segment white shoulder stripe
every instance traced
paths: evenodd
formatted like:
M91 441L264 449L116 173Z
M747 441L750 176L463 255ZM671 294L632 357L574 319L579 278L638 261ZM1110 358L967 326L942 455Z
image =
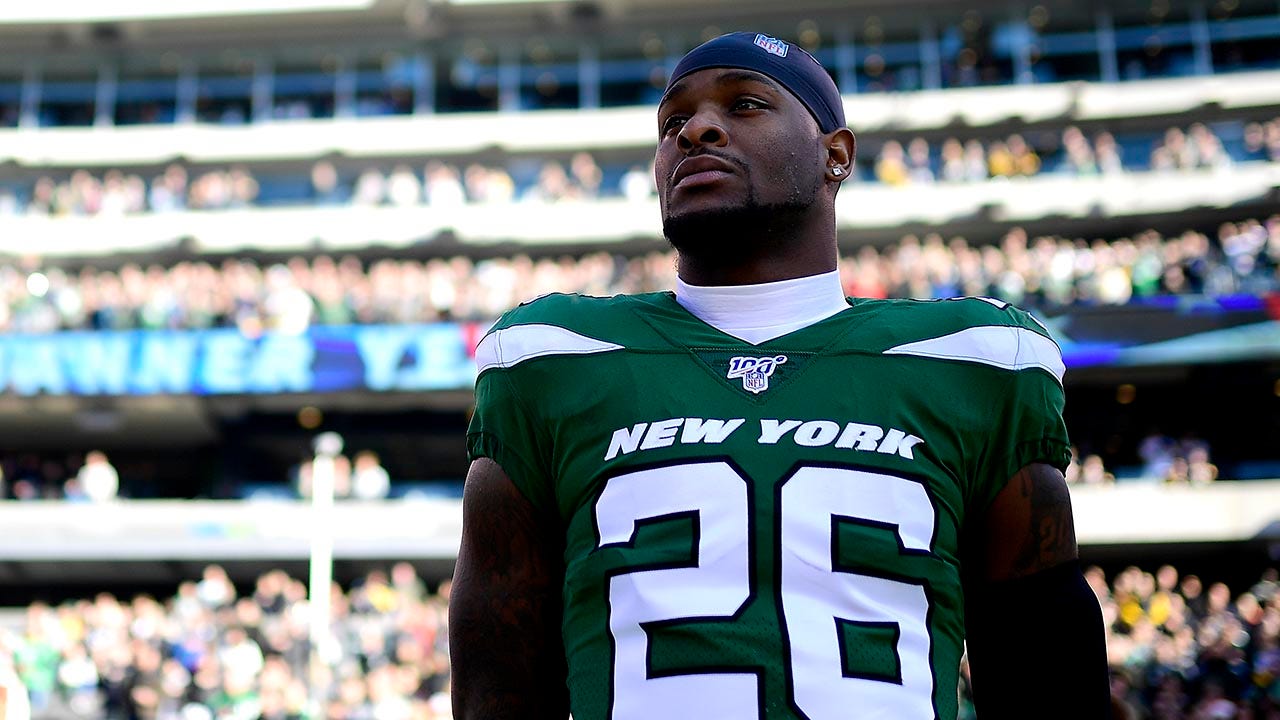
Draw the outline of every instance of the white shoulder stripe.
M980 326L968 328L945 336L900 345L886 350L885 354L908 355L975 362L1012 370L1038 367L1049 372L1061 383L1065 369L1058 346L1051 340L1031 330L1019 327L999 326Z
M494 367L507 368L529 359L550 355L568 355L597 353L623 349L623 346L598 340L581 335L561 327L547 324L528 324L513 326L494 331L483 338L476 348L476 360L478 373Z

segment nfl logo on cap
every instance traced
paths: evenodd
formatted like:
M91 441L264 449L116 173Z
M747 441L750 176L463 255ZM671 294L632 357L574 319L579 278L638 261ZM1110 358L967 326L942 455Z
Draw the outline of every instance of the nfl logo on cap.
M757 34L755 38L754 43L766 51L779 57L786 58L789 48L788 44L782 41L763 34Z

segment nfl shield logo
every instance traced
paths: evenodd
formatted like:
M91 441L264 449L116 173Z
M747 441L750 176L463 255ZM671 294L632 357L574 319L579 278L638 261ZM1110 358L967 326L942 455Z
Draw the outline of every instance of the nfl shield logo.
M783 58L787 56L789 48L788 44L782 41L763 34L757 34L754 41L755 44L770 53Z
M784 354L770 357L759 358L755 357L732 357L726 377L730 379L741 378L744 389L754 394L758 394L768 389L769 385L769 380L777 366L786 363L787 358Z

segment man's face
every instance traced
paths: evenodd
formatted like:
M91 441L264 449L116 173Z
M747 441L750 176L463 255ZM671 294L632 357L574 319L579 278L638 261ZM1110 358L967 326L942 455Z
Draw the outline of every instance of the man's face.
M728 68L709 68L691 74L677 82L664 97L658 108L659 143L655 160L655 176L666 235L677 248L720 225L731 225L758 220L763 215L805 210L813 204L824 185L826 151L816 122L801 102L772 79L752 71Z

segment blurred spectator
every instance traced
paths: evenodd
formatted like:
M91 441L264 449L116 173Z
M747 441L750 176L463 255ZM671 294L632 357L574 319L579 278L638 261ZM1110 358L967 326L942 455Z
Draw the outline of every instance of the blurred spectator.
M0 645L0 692L3 696L4 700L0 707L3 711L0 715L0 720L31 720L32 707L27 688L15 669L14 652L11 641L5 639Z
M311 201L318 205L336 205L348 202L349 198L340 184L338 173L333 163L326 160L321 160L313 165L310 175L311 189Z
M54 209L56 185L53 179L47 176L37 179L33 186L30 199L27 206L27 212L32 215L47 216L56 214Z
M560 162L549 160L543 163L537 177L536 183L525 192L523 199L551 203L567 200L577 199L580 195L580 190L574 184Z
M964 144L964 161L965 169L964 178L971 182L985 181L990 177L986 151L981 143L975 139L971 139Z
M1112 134L1104 131L1099 133L1095 138L1094 143L1096 154L1096 161L1100 171L1105 176L1114 176L1124 173L1124 168L1119 148Z
M266 295L262 303L264 330L295 335L303 333L311 324L315 306L312 296L300 287L290 268L284 265L274 265L268 268L266 275Z
M643 200L653 197L656 193L655 179L651 167L647 168L640 165L634 165L626 171L621 180L621 192L624 197L633 201Z
M148 195L148 203L153 212L165 212L181 210L187 208L188 180L188 174L185 168L178 164L171 164L165 170L163 174L152 180Z
M1079 483L1090 485L1114 484L1115 480L1114 474L1106 470L1101 456L1097 454L1090 454L1084 457L1080 470Z
M75 477L75 482L84 500L97 503L108 502L116 499L119 491L120 481L116 470L109 462L105 454L100 451L91 451L85 455L84 465L80 469Z
M88 716L96 713L100 706L98 691L100 680L97 668L89 657L84 646L77 643L69 646L64 653L57 671L58 684L62 689L65 701L70 710L80 716Z
M424 171L426 200L432 205L438 207L457 206L466 202L466 192L458 172L455 168L442 162L433 160L427 164Z
M1176 126L1166 130L1163 142L1163 147L1167 151L1171 165L1169 169L1186 170L1194 168L1197 164L1197 154L1195 145L1189 141L1184 131Z
M1192 156L1193 167L1213 169L1223 169L1231 166L1232 161L1218 136L1202 123L1196 123L1189 127L1188 145Z
M193 209L222 209L230 206L232 202L232 187L229 174L221 171L212 171L201 174L191 183L188 201L188 206Z
M929 144L924 138L916 137L908 144L907 161L907 176L911 184L930 184L934 182L935 178L931 164Z
M1267 123L1264 127L1265 142L1267 150L1268 159L1272 162L1280 162L1280 117Z
M577 196L581 199L593 199L599 196L603 177L602 171L590 153L584 152L578 152L573 155L570 161L570 173L573 183L577 190Z
M0 187L0 216L11 216L18 215L20 211L20 204L17 195L12 189L5 187Z
M374 168L369 168L360 174L355 185L352 201L357 206L377 206L383 203L387 195L386 180L380 171Z
M1187 485L1190 483L1188 462L1186 458L1181 456L1174 456L1166 469L1162 480L1165 485Z
M337 499L344 499L352 496L352 467L350 459L343 455L338 455L333 458L332 465L332 472L333 496ZM315 472L314 459L307 458L298 467L296 481L296 488L298 496L303 499L311 499L313 495Z
M1005 142L997 140L990 144L987 155L988 173L992 178L1006 178L1014 176L1017 172L1014 156Z
M1246 162L1268 161L1268 157L1266 141L1266 129L1263 123L1257 122L1250 122L1245 125L1243 132L1243 155L1241 159Z
M125 176L120 170L109 170L104 176L97 213L106 216L120 216L144 211L146 202L145 187L140 177L134 175Z
M1032 176L1039 173L1041 166L1041 161L1037 153L1029 146L1021 135L1015 134L1009 137L1007 144L1008 150L1011 155L1013 174L1017 176Z
M878 181L890 186L904 186L910 182L909 170L906 164L904 151L900 143L894 140L890 140L885 143L880 152L875 165L875 176Z
M388 496L390 489L390 476L380 463L379 457L374 451L364 450L355 455L351 484L352 490L352 497L359 500L377 500L384 499Z
M474 203L486 203L491 202L489 195L489 183L488 178L489 170L484 166L478 163L472 163L467 166L463 172L463 181L465 193L468 201Z
M209 565L204 568L201 579L195 585L195 596L206 610L218 610L230 606L236 596L236 590L225 569L218 565Z
M12 650L12 663L22 683L26 687L30 706L34 713L42 712L52 702L57 684L57 671L61 656L58 645L57 623L50 608L41 602L27 607L25 632Z
M1219 472L1217 466L1210 461L1207 447L1197 446L1190 449L1187 455L1187 475L1189 482L1193 485L1207 485L1218 479Z
M1063 132L1063 140L1064 158L1062 167L1066 173L1076 176L1093 176L1099 174L1099 168L1095 152L1079 128L1074 126L1069 126Z
M1147 434L1141 442L1137 451L1143 462L1143 476L1149 479L1160 479L1166 476L1176 454L1176 445L1170 438L1158 431L1154 431Z
M514 196L514 184L509 174L503 169L486 167L478 163L473 163L466 168L464 175L465 194L468 201L474 203L501 203L510 202Z
M499 203L510 203L515 197L515 184L509 173L503 167L487 168L487 181L488 189L486 195L490 202Z
M417 205L423 200L423 188L414 172L406 165L397 165L387 179L387 198L392 206L404 207Z
M940 153L940 170L939 174L941 181L949 183L956 183L968 180L963 147L958 139L951 137L943 142Z
M251 206L256 202L259 192L259 184L245 166L235 166L227 173L226 180L229 190L229 197L225 206L231 208L243 208Z

